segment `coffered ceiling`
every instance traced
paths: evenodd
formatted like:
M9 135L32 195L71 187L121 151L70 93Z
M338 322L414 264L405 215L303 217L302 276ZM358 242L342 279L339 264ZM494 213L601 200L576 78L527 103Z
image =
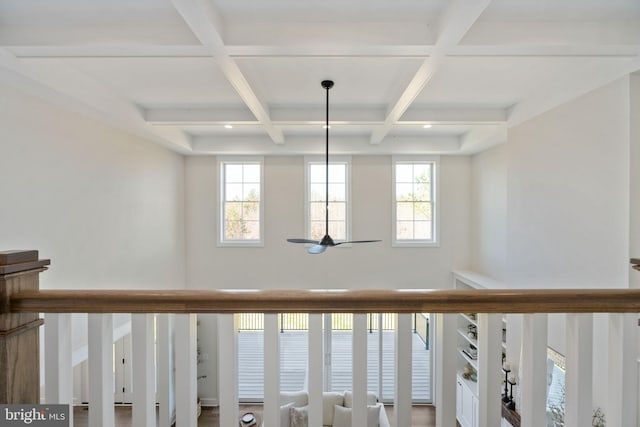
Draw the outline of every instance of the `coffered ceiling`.
M331 143L333 152L357 154L423 153L470 154L505 141L507 128L640 68L640 0L326 0L318 3L306 0L0 0L0 79L63 107L86 114L185 154L306 154L323 152L325 94L319 83L326 78L336 81L331 96Z

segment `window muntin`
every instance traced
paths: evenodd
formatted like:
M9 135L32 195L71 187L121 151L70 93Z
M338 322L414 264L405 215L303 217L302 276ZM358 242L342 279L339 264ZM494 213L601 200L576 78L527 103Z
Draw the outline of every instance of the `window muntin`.
M437 244L436 186L437 166L437 158L411 159L400 159L394 158L393 165L394 188L393 229L394 245L400 246L407 245L420 245L429 246Z
M221 200L220 206L221 214L219 240L220 245L261 245L263 233L263 211L262 206L263 182L263 164L262 159L250 160L220 160L220 168L221 184L220 188Z
M348 239L349 234L349 179L350 173L349 169L350 161L346 159L331 161L329 165L329 202L328 206L329 214L329 234L336 241L344 241ZM307 160L307 216L306 221L308 238L316 240L322 239L326 232L326 211L325 207L326 187L326 165L324 161Z

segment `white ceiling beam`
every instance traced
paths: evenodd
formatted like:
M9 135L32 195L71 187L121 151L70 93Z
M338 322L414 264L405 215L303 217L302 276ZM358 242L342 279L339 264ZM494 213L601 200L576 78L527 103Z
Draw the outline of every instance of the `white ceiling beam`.
M217 63L230 83L276 144L284 144L284 133L273 124L269 114L268 108L253 90L236 63L226 50L220 31L222 20L210 1L200 0L173 0L174 6L199 40L209 48Z
M0 70L4 71L1 75L6 79L10 79L12 83L26 91L69 110L95 119L106 123L137 136L160 144L174 151L185 154L191 152L191 144L188 136L182 132L174 130L167 132L158 132L143 120L140 112L135 105L127 100L121 98L85 74L58 60L47 60L47 67L42 67L32 62L28 65L19 60L9 52L0 47Z
M245 124L259 124L249 109L243 106L213 107L206 107L177 106L173 107L154 108L141 107L142 114L147 122L157 126ZM396 123L396 125L439 124L498 124L507 122L508 109L491 107L457 107L443 105L435 107L425 107L411 106ZM272 107L271 112L272 122L277 126L312 125L325 123L325 106L288 106L286 107ZM385 115L384 107L373 108L364 106L344 107L339 106L333 108L331 112L331 123L343 125L384 125Z
M213 108L191 107L149 108L141 108L145 120L149 123L155 125L197 125L210 124L214 125L225 124L254 124L258 123L255 117L245 105L241 107L217 107Z
M211 57L211 52L206 46L198 45L171 45L167 46L149 45L141 45L135 46L127 45L107 46L90 44L88 45L72 45L58 46L52 45L44 46L40 45L36 46L6 46L5 48L19 58L133 58L174 57L178 58L187 57Z
M323 155L324 147L317 137L307 136L287 136L287 145L279 145L275 146L265 137L247 136L227 137L198 136L191 138L195 154L240 155L245 154L264 155L268 154L281 155ZM331 155L383 155L400 154L410 152L414 154L460 154L461 143L459 137L447 136L419 137L405 136L398 136L390 138L375 146L369 145L369 138L365 135L360 136L343 136L331 137Z
M452 47L457 45L489 4L491 0L467 1L452 0L444 13L439 25L438 38L431 56L425 59L404 91L389 110L384 125L373 132L370 140L371 144L379 144L420 93L440 67L447 52Z
M458 45L448 50L447 56L458 57L481 57L485 56L506 57L599 57L605 58L612 57L632 57L640 54L640 44L621 44L617 45L580 43L576 44L532 44L510 43L501 45Z
M230 56L240 58L283 57L350 57L397 57L401 58L410 57L417 57L421 58L429 56L433 50L433 46L425 45L355 45L351 46L347 45L326 46L304 45L274 45L270 46L260 45L235 45L226 47Z
M70 46L50 46L5 46L5 49L18 58L163 58L212 57L211 49L201 45L172 45L168 46L146 45L133 46L127 45L110 46L94 45ZM447 49L446 56L498 56L525 57L529 56L544 57L631 57L640 54L640 44L620 44L588 43L581 42L568 44L540 44L522 43L467 45L458 45ZM396 45L366 46L337 46L333 47L315 46L225 46L228 55L233 58L273 58L346 57L417 58L425 58L433 54L435 46Z
M421 124L426 122L434 124L438 123L441 124L482 124L505 123L508 117L508 111L506 108L484 107L456 107L446 106L430 107L410 106L398 121L397 124Z

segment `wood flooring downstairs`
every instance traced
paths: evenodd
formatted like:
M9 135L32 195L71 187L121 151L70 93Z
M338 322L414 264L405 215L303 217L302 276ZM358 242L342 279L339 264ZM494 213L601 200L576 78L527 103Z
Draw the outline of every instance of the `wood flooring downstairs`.
M414 405L412 409L412 427L435 427L435 408L430 405ZM202 413L198 420L198 427L220 427L219 420L218 407L213 408L203 408ZM131 406L116 406L115 411L115 427L132 427L131 420ZM74 427L88 427L88 407L76 406L74 409ZM261 413L262 409L262 405L240 405L240 414L247 412ZM384 407L386 411L392 427L394 427L393 414L393 405Z

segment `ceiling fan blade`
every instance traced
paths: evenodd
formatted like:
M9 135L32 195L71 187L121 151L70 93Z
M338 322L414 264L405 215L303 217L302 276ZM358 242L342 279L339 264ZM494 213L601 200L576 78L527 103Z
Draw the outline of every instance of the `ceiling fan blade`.
M308 249L308 253L311 254L320 254L326 251L326 250L328 246L327 245L323 245L317 244Z
M299 243L316 244L316 246L319 242L316 240L305 239L297 238L290 238L286 240L288 241L286 242L295 243Z
M358 241L348 241L335 243L335 246L343 244L362 243L367 243L380 242L383 240L360 240Z

